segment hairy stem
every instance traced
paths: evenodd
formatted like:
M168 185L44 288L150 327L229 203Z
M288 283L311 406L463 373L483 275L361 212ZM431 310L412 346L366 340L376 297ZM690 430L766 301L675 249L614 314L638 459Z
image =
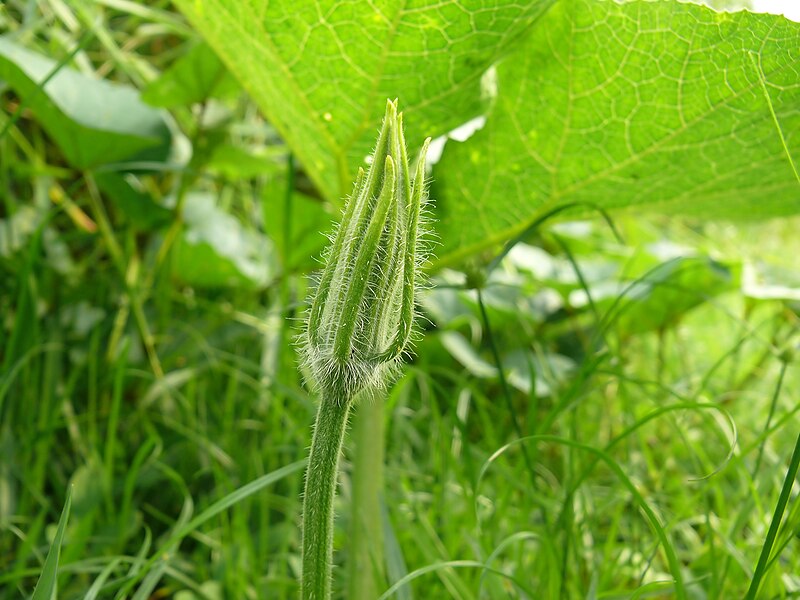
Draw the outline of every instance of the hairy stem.
M331 573L333 546L333 504L337 481L338 465L352 399L341 388L323 390L314 430L306 478L303 511L303 557L302 600L327 600L331 593Z

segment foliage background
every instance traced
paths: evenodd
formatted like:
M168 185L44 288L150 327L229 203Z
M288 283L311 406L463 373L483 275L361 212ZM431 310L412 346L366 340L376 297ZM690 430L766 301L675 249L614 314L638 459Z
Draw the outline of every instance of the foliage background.
M797 213L798 25L774 16L721 13L671 2L616 4L600 1L505 3L476 7L421 3L417 11L336 2L321 20L317 4L273 3L268 20L257 18L262 2L9 1L0 7L0 403L0 598L29 598L40 572L69 488L73 499L60 556L60 597L283 598L297 595L300 488L315 403L298 372L294 344L309 278L354 169L367 155L386 97L399 96L413 148L427 135L445 136L467 121L484 126L465 142L448 141L432 172L436 239L431 288L423 297L424 333L415 358L386 402L382 590L419 571L395 598L673 597L676 574L690 597L741 598L750 584L794 446L800 376L794 360L800 297L798 218L748 222L756 217ZM797 595L799 505L792 494L762 589L765 598ZM340 488L337 562L347 565L352 503L352 446L347 449ZM595 209L652 206L656 211L615 211L611 228ZM689 40L695 61L678 61L672 50ZM550 209L584 202L538 228ZM495 261L504 242L518 235L518 243L502 261ZM336 589L346 589L348 570L336 569ZM217 513L213 504L230 493L236 501ZM573 99L576 109L566 124L563 107ZM544 436L497 451L526 436Z

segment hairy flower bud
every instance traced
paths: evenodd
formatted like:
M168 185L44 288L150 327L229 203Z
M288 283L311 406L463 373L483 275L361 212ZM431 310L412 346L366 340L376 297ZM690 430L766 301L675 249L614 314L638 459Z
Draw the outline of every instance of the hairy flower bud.
M325 260L325 267L316 289L308 320L305 343L307 365L315 382L323 389L338 389L350 397L365 389L375 389L385 385L402 354L408 347L413 324L420 257L420 210L426 199L424 166L429 140L423 145L412 182L402 126L402 114L398 114L396 101L387 103L386 112L371 165L366 173L360 168L353 193L346 204L344 215Z

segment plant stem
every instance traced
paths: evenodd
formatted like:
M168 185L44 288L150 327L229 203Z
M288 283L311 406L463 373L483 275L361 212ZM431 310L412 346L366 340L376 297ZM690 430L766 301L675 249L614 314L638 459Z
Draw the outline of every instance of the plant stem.
M355 449L352 466L353 472L353 492L349 541L349 588L347 598L351 600L373 600L380 595L378 587L383 583L384 573L381 496L383 484L384 430L384 398L378 393L376 398L360 404L355 419L352 436Z
M306 479L303 512L303 541L302 600L327 600L331 593L331 574L333 547L333 504L337 481L338 465L352 399L346 395L342 389L323 389L313 435Z

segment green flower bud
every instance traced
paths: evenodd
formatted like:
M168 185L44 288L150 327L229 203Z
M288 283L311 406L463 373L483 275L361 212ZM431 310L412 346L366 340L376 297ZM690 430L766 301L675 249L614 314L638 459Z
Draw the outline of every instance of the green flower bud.
M341 390L348 398L363 390L381 388L387 384L404 351L408 350L415 312L415 292L419 284L420 246L420 211L426 200L425 157L430 140L425 140L412 182L402 124L402 114L398 114L396 101L387 103L386 112L371 165L366 173L360 168L353 192L346 204L344 215L325 259L325 267L315 291L310 311L305 339L306 364L315 382L320 388Z

